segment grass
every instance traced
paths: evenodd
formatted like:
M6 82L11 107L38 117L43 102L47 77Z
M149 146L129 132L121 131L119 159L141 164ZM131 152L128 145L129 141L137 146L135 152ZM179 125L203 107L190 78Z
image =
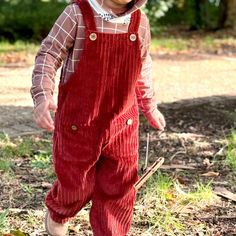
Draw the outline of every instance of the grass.
M8 160L0 159L0 171L7 172L9 172L10 171L12 166L13 166L12 162Z
M173 52L183 51L190 50L194 50L201 51L207 53L214 53L223 51L225 49L234 49L235 52L236 50L236 39L233 37L216 38L214 35L210 35L191 37L182 37L181 35L176 37L166 35L164 36L157 37L152 39L151 50L152 51L154 52L158 50L163 50Z
M216 198L212 191L210 183L205 185L197 183L193 190L185 192L178 182L176 182L168 176L159 172L148 182L147 187L143 191L139 197L138 201L135 208L135 223L148 226L147 233L153 234L157 233L165 235L187 235L185 234L189 229L189 224L185 224L188 219L184 217L185 213L191 211L191 215L195 213L216 201ZM198 233L202 232L206 233L206 226L198 222L197 227ZM193 225L192 231L196 230L196 225Z
M20 184L20 185L22 189L25 193L27 193L28 196L31 197L33 193L33 189L30 185L23 183Z
M21 41L17 41L13 43L11 43L7 41L0 41L0 54L8 53L13 52L23 52L32 53L34 54L38 50L39 44L32 43L28 42Z
M206 33L202 35L200 34L198 35L190 34L187 36L181 34L175 35L170 33L166 34L165 32L156 37L153 37L151 45L151 51L154 52L157 50L166 50L172 52L191 50L198 50L206 52L214 53L217 51L221 51L225 48L234 48L236 51L236 39L232 36L227 35L223 37L219 37L213 34L208 34ZM17 58L21 59L21 55L20 57L19 54L23 54L23 59L25 59L25 54L35 55L40 46L40 43L34 43L30 42L18 41L11 43L7 41L0 41L0 62L4 60L4 56L1 60L1 58L4 54L8 54L15 53Z
M17 140L12 141L7 134L3 133L0 133L0 158L4 158L5 160L9 158L20 157L31 157L36 156L36 153L39 153L43 155L45 154L50 155L51 147L51 146L50 142L46 142L46 143L40 140L34 140L34 139L30 137L15 139Z
M234 173L236 173L236 131L233 131L231 135L228 139L228 145L226 157L226 164L231 168Z
M180 39L172 38L153 38L152 41L151 47L151 51L159 50L160 49L166 49L172 51L178 51L187 50L189 48L188 45L188 40L186 39L178 38Z
M30 138L22 139L18 139L18 140L14 142L10 141L9 137L6 134L5 138L3 134L2 133L0 140L0 158L4 158L4 159L16 157L24 157L29 156L32 154L33 150L32 148L33 144L31 139Z
M0 213L0 234L1 236L1 232L5 230L7 227L7 220L8 210L7 210L2 213Z
M0 66L4 66L10 64L30 65L34 63L34 59L36 54L39 47L39 42L38 44L21 41L16 41L15 43L11 43L6 41L0 41Z
M34 159L31 161L31 165L33 168L40 169L46 169L50 167L52 163L52 155L49 153L42 153L38 155L34 155Z

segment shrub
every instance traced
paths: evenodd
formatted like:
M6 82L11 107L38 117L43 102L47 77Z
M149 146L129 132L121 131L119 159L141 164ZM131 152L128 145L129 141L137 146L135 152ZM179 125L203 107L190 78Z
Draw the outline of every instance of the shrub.
M54 22L66 6L66 1L59 2L55 0L44 1L40 0L13 0L9 1L5 0L2 0L0 7L0 35L1 39L7 39L11 41L14 41L18 39L35 40L40 40L45 37L48 33Z

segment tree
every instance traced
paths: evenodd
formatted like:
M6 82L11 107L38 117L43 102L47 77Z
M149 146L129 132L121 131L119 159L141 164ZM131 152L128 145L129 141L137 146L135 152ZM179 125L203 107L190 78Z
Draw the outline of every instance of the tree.
M176 1L174 0L149 0L147 3L145 10L149 18L150 22L151 25L154 26L157 24L157 20L165 15L166 12L173 6ZM152 27L152 31L155 35L156 28L157 27Z
M224 27L236 29L236 1L234 0L221 0L220 3L220 12L218 26L220 28L224 28Z

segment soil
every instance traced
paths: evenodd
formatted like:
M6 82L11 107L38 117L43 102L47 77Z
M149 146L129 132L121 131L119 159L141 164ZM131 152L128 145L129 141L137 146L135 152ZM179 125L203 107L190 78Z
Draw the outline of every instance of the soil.
M158 98L160 109L166 117L167 125L165 132L160 133L150 128L143 116L141 116L140 135L140 172L144 162L146 147L146 134L150 133L149 165L158 157L163 156L166 160L165 164L178 164L195 167L193 170L184 171L180 169L164 170L190 187L198 180L206 183L212 180L213 187L225 187L236 194L236 178L226 166L220 164L225 157L225 139L236 126L236 91L235 87L236 79L236 59L218 56L212 56L201 54L175 54L161 55L153 54L154 72L153 70L155 92ZM11 67L0 67L0 130L5 132L14 138L19 136L32 135L51 136L37 129L32 119L32 101L30 97L29 90L31 83L31 74L33 67ZM9 215L13 215L11 224L16 227L29 219L31 214L41 222L44 214L43 197L50 186L42 173L31 171L28 158L24 158L23 163L20 159L19 169L16 173L18 178L8 184L7 180L3 180L0 184L3 191L1 198L0 208L5 209L9 207L22 210L18 212L13 210ZM221 198L220 202L212 207L191 215L191 219L205 223L212 228L212 235L236 235L236 203ZM22 179L33 186L39 192L28 202L24 201L25 197L17 187ZM144 235L141 226L134 224L130 235ZM83 235L90 235L90 229L86 222L81 221L80 226L85 227ZM200 175L210 171L219 172L218 176L210 178ZM29 231L31 235L45 235L38 229L32 227ZM211 166L207 164L214 161L219 164ZM199 234L189 232L190 236ZM14 195L14 199L9 198Z

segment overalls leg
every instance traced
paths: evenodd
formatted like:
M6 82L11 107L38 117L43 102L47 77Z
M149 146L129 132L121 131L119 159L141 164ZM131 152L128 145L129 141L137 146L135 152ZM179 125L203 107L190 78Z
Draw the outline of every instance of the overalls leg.
M94 192L92 198L92 206L90 214L90 219L93 230L94 236L125 236L128 232L132 221L133 207L136 196L136 191L133 186L137 180L138 162L138 118L127 125L125 121L115 123L111 129L110 138L109 142L103 150L96 171L96 182Z
M55 171L57 179L46 197L46 204L53 220L59 223L66 223L70 218L75 216L79 211L90 200L94 188L95 178L95 164L97 161L100 154L99 151L99 144L93 133L87 128L79 129L75 132L69 131L69 127L65 126L65 130L58 132L54 135L53 152L53 159Z

